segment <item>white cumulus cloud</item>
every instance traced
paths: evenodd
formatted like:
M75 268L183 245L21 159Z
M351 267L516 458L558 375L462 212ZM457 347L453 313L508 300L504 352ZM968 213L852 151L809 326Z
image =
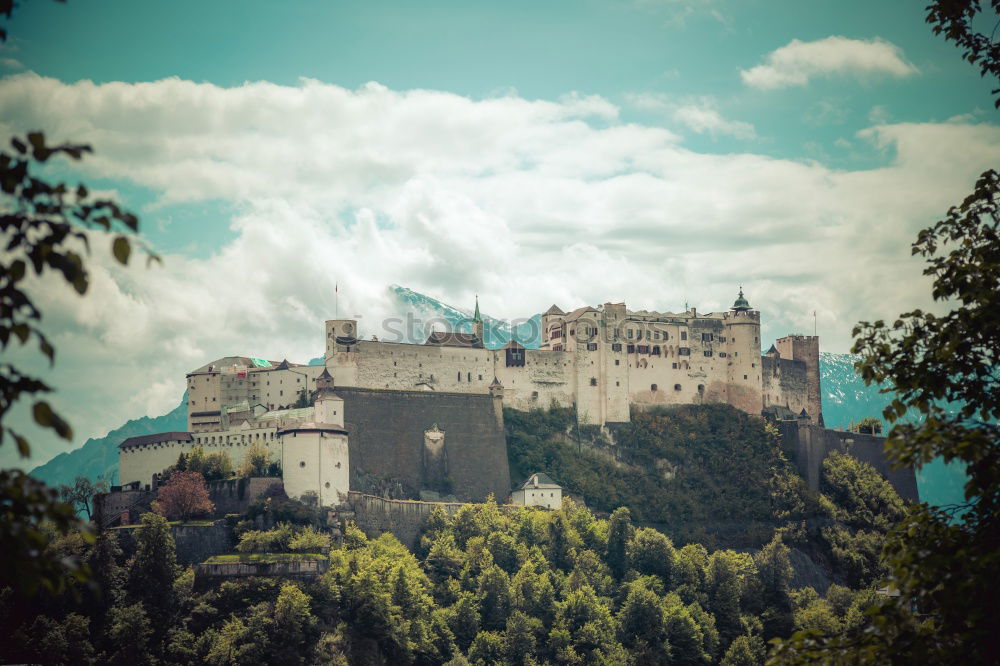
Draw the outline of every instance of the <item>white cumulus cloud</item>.
M869 40L852 39L841 36L832 36L807 43L796 39L768 54L764 63L740 72L745 85L764 90L807 85L810 79L820 76L853 74L857 75L880 74L901 78L918 73L917 68L906 60L901 49L890 42L877 38Z

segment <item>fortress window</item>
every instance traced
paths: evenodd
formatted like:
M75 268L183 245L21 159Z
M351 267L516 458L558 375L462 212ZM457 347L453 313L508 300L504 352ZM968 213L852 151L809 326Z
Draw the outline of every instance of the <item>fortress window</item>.
M746 375L744 375L744 380L747 380L748 378L748 376Z
M467 381L470 382L471 382L471 372L468 372L467 375Z
M649 389L653 392L655 392L659 389L658 388L657 384L653 383L655 384L651 384L651 389Z
M702 333L702 341L705 342L709 342L713 340L713 334L709 333Z
M304 468L306 464L305 461L300 461L300 468Z
M678 369L678 364L676 363L672 363L672 369Z
M613 343L612 346L612 351L617 352L621 352L622 350L622 344L620 343Z
M720 352L719 355L720 359L721 358L727 357L727 353L725 352Z
M752 363L752 367L755 367L755 363Z
M635 345L631 344L627 345L627 353L634 353L635 351Z
M592 377L590 380L590 385L593 386L597 386L597 379L596 377Z
M698 392L700 393L704 393L705 389L705 386L700 384L699 384L697 388Z
M330 488L330 483L328 482L326 482L325 485L326 488Z
M681 331L680 336L681 336L680 339L683 340L687 340L687 332L685 331Z
M691 351L690 348L685 347L682 347L678 348L678 355L681 356L690 356Z
M657 345L652 347L652 354L658 356L660 355L660 346Z
M719 338L718 338L720 342L726 342L726 340L727 340L725 336L719 336Z
M596 351L597 349L597 344L595 343L588 343L587 346L587 350L590 351Z
M620 361L619 359L615 359L615 366L620 365Z
M481 374L479 375L478 376L478 380L481 381L482 381L483 377Z
M710 350L705 350L703 353L705 357L711 357L713 354L714 353Z
M648 354L650 350L649 346L647 345L639 345L637 349L638 349L638 353L644 354Z
M539 395L538 391L533 391L531 396L533 400L538 398L539 396Z
M628 329L627 332L627 338L629 339L633 339L633 335L634 335L633 329Z
M461 371L457 372L457 381L460 382L461 382Z
M674 390L677 391L681 391L682 389L682 388L681 384L675 384L674 386Z
M652 333L650 330L646 330L645 334L646 340L651 340L652 338Z

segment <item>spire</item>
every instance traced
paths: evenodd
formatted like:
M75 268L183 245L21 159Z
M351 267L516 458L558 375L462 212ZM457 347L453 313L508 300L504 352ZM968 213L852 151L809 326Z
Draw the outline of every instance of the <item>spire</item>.
M475 322L481 321L480 310L478 300L478 295L477 293L476 298L475 310L473 320Z
M743 311L750 310L751 306L745 297L741 286L740 285L738 297L734 303L731 309L737 311Z

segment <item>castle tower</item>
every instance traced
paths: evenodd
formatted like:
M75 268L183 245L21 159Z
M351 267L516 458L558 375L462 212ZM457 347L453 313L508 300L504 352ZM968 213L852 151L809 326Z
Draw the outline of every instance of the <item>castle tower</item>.
M317 388L314 409L314 421L299 424L279 430L282 455L282 466L285 491L289 497L297 498L308 492L316 493L320 506L336 506L340 501L341 494L345 496L349 489L349 462L348 433L344 426L344 401L332 391L332 378L324 369L323 388Z
M819 336L790 335L776 340L775 345L781 358L805 362L806 368L806 412L815 424L823 426L819 360Z
M326 321L326 343L325 347L326 351L325 358L329 359L337 352L350 351L358 340L358 330L357 321L352 319L335 319Z
M314 402L314 419L316 423L329 424L344 427L344 402L333 390L333 378L325 367L323 371L316 379L317 387Z
M476 298L475 310L473 318L473 332L480 346L485 346L484 325L481 317L478 299L478 294Z
M561 321L565 317L566 313L554 304L541 316L541 339L543 347L549 344L562 344L562 337L556 338L553 343L553 332L555 329L554 324Z
M738 295L725 319L727 339L725 349L728 358L726 364L727 402L737 408L751 414L759 414L763 406L762 383L762 367L760 343L760 313L753 309L740 286Z

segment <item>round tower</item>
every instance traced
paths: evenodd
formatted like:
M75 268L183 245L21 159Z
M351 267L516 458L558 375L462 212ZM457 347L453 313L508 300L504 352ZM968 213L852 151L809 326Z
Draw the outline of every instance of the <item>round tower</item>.
M333 377L325 370L318 376L314 404L314 420L282 429L279 433L282 455L283 478L285 490L289 497L297 498L307 493L315 493L320 506L336 506L350 489L348 433L344 426L344 401L333 391Z
M350 351L353 345L357 344L358 338L358 325L357 320L351 319L335 319L325 321L326 335L326 358L328 359L337 352L344 351Z

